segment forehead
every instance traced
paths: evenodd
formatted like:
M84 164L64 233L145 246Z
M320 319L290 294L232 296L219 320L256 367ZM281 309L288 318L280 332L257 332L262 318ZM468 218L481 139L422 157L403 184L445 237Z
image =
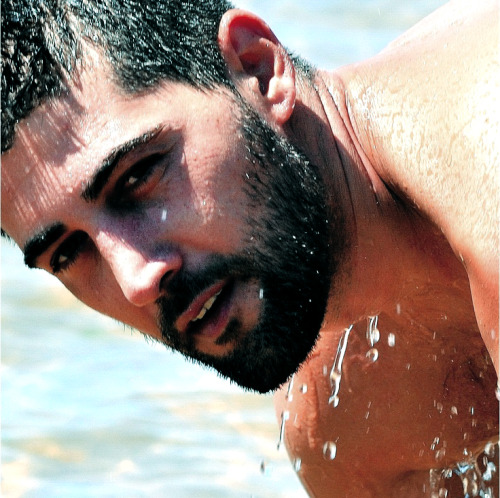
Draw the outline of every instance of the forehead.
M71 85L68 92L53 101L44 103L19 124L12 148L2 155L2 228L22 247L28 238L44 224L50 224L55 197L84 184L102 160L117 146L150 130L166 119L172 127L179 126L180 119L188 114L197 115L188 108L202 105L202 92L178 83L166 83L157 88L138 95L127 94L114 85L110 70L104 65L96 54L91 54L86 62L85 67Z
M109 72L96 57L89 57L85 67L85 71L81 71L69 88L62 96L44 103L33 111L25 120L18 124L13 145L2 157L2 227L18 244L22 245L42 213L48 210L55 192L55 185L63 186L64 178L68 180L77 173L83 180L85 172L91 168L89 151L99 155L111 137L113 128L117 128L118 108L123 108L131 99L118 90L109 76Z

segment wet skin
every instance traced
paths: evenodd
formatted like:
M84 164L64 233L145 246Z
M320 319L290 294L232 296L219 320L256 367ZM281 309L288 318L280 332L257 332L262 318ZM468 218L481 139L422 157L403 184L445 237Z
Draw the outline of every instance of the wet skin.
M498 432L498 408L494 393L498 338L498 270L493 217L484 215L499 196L490 175L499 147L487 132L475 141L464 139L472 133L459 119L450 122L448 102L425 104L424 96L450 94L445 74L454 74L456 57L465 58L458 35L436 35L435 25L447 26L464 8L445 10L418 29L413 46L411 34L376 59L329 74L318 72L313 87L298 82L291 63L263 21L240 11L230 11L221 24L219 41L230 75L243 98L278 135L301 149L315 167L325 189L324 203L332 226L349 227L345 233L331 227L325 237L333 249L329 261L336 260L318 343L295 376L292 399L286 397L286 386L276 397L277 413L291 412L285 435L291 457L303 459L299 475L312 495L399 496L422 496L430 468L447 466L461 459L465 448L476 453ZM69 94L38 109L20 125L13 148L2 157L2 226L22 248L29 242L30 263L57 273L68 288L84 302L186 352L217 358L230 354L260 322L267 297L257 272L232 273L215 261L247 254L255 248L247 212L253 207L253 219L265 219L266 208L255 209L244 187L249 165L237 102L229 92L204 93L172 83L138 96L126 95L113 85L99 54L89 50L86 68ZM158 307L180 274L201 275L212 264L222 268L201 279L177 310L173 324L159 328ZM344 328L355 323L345 356L339 407L328 405L331 389L328 375ZM484 26L488 11L467 28L484 34L469 51L470 64L490 75L491 40ZM466 112L483 115L488 90L464 91L474 82L462 73L454 89ZM376 363L366 356L365 319L378 314L381 339ZM174 337L188 328L219 293L225 304L208 311L202 329L187 341ZM431 53L440 76L425 73L425 84L408 85L408 78ZM462 137L462 147L445 160L429 144L441 143L447 152L450 136ZM471 195L464 209L462 185L481 188L487 201L475 202ZM334 440L338 448L334 463L323 458L323 443ZM156 158L143 183L136 166L147 157ZM448 445L438 461L430 446L436 437ZM66 270L68 253L76 244L82 251ZM426 119L399 112L403 101ZM396 336L394 348L387 344L389 332ZM488 116L491 129L498 125L498 118ZM110 173L109 166L118 155L121 159ZM349 243L334 246L335 237ZM239 323L231 334L229 323ZM471 406L478 417L473 424ZM306 383L307 393L298 390Z
M128 120L104 119L101 137L111 128L115 143L104 142L108 149L96 167L93 159L100 156L98 136L84 137L82 130L72 127L75 142L92 144L84 148L58 136L61 128L44 128L43 147L30 141L29 154L43 158L44 167L33 170L21 187L27 193L37 189L43 175L44 187L56 194L36 206L38 217L31 220L32 232L23 244L27 265L43 267L57 275L76 296L94 308L139 328L144 332L191 357L211 366L246 387L265 392L280 386L306 357L315 341L323 318L330 281L328 266L333 245L328 248L325 192L315 167L278 137L250 108L241 110L227 91L213 97L187 87L169 85L141 99L130 102L104 77L97 102L87 98L84 111L70 100L59 103L48 112L58 124L76 110L86 129L100 112L101 96L116 102L116 115L129 117L136 109L157 107L156 113L146 113L134 123L138 131L133 137ZM240 136L240 141L228 141L220 131L220 155L215 145L203 151L203 130L219 127L227 133L229 120L238 114L246 115L229 136ZM198 114L197 125L188 130L182 103L189 101L194 108L214 108L214 98L222 101L217 114ZM56 154L64 154L64 162L54 167L56 160L45 147L45 140L68 143L69 150L59 147ZM7 196L14 178L9 176L4 181ZM27 165L30 159L17 156L12 160ZM8 165L16 149L4 157ZM157 100L166 103L158 108Z

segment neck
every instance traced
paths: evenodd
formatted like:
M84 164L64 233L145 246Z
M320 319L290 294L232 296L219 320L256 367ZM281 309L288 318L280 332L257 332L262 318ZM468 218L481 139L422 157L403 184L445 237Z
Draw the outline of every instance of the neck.
M325 326L343 328L366 317L404 306L405 295L411 294L410 290L442 279L443 268L447 273L449 283L464 281L465 275L461 267L449 262L455 259L442 235L429 223L403 204L395 194L391 192L363 152L349 119L349 111L345 103L343 82L334 74L318 72L312 84L305 84L300 87L295 111L286 131L289 139L300 147L320 169L327 188L332 216L340 213L339 219L345 220L346 250L341 256L340 272L334 276ZM330 237L336 237L338 233L331 233ZM441 277L433 280L433 275Z

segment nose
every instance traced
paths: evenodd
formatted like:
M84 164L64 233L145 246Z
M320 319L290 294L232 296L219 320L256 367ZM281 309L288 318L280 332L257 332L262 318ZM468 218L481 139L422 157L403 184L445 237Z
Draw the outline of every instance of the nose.
M129 242L101 234L98 238L98 249L110 267L112 272L126 299L135 306L141 307L154 302L163 294L162 286L182 267L182 258L178 251L168 248L164 248L160 251L153 251L154 255L148 255L145 248Z

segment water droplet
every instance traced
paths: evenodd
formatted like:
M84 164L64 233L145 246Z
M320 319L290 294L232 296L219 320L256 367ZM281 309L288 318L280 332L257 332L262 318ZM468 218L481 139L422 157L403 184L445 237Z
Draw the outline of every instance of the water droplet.
M307 385L308 384L303 384L300 388L300 392L303 394L307 393L308 388Z
M262 300L264 296L264 289L262 288L260 288L259 293L259 299Z
M439 449L441 450L436 451L435 457L436 461L440 461L441 460L445 457L446 451L446 449L444 448Z
M379 354L378 350L375 348L371 348L366 354L366 356L370 361L375 362L377 361Z
M394 347L396 339L395 334L391 333L388 336L388 344L390 347Z
M439 402L437 403L436 404L436 408L439 413L442 413L443 409L443 404Z
M453 472L452 469L445 469L443 472L443 477L447 479L449 479L453 476Z
M485 446L484 451L485 455L490 458L493 458L495 455L495 444L492 442L488 442Z
M439 437L435 437L433 441L433 442L430 447L432 451L434 451L436 447L439 443L440 439Z
M163 222L165 222L167 218L167 209L163 209L162 211L161 220Z
M500 400L500 386L497 385L495 392L496 397L499 402Z
M464 493L468 496L477 496L478 494L479 489L477 481L475 479L466 477L463 479Z
M325 443L323 447L323 455L326 460L330 460L330 461L335 459L337 450L336 444L333 442L329 441Z
M332 392L328 402L334 406L334 407L338 406L339 401L338 399L338 395L340 388L341 377L342 371L342 364L345 353L347 346L348 338L353 326L351 325L349 328L345 329L343 334L339 342L334 363L330 372L330 384L332 388Z
M296 458L294 461L294 468L295 472L299 472L301 468L302 462L300 458Z
M452 406L451 409L451 414L454 415L458 415L458 411L456 406Z
M373 347L380 339L380 332L378 329L378 316L368 317L368 323L366 332L366 336L369 346L373 348Z
M288 412L287 410L282 412L281 423L279 438L277 445L277 450L280 450L284 440L285 428L285 424L286 422L289 418L289 410Z
M330 403L334 408L337 407L339 405L340 399L337 395L331 395L328 401L329 405Z
M337 370L332 369L332 370L330 373L330 382L332 386L335 386L340 381L341 377L341 373L336 371Z
M398 302L396 305L396 312L399 316L401 313L401 306Z
M492 462L487 462L485 471L482 476L483 480L488 481L492 481L493 477L496 472L496 465Z

